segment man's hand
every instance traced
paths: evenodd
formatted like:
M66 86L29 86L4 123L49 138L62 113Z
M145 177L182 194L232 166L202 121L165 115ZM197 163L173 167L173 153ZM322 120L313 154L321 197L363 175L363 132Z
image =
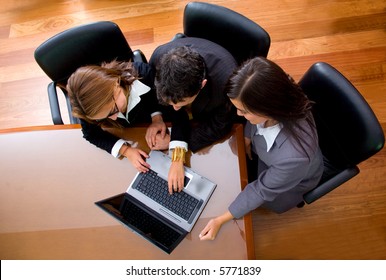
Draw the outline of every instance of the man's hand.
M152 117L152 122L147 129L145 137L147 143L150 149L152 149L156 146L157 136L158 133L161 138L161 139L165 138L166 132L166 125L163 120L162 115L156 115Z

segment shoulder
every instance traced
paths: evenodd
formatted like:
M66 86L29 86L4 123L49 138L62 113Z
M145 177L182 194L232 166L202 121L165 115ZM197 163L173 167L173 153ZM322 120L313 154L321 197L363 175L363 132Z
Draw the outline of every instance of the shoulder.
M179 38L171 41L165 44L158 46L154 51L152 55L150 60L150 64L156 64L162 55L166 53L170 50L177 47L184 46L190 47L197 51L206 61L209 58L227 59L236 65L237 64L232 55L223 47L211 41L202 38L192 37L185 37L183 38Z
M160 51L162 50L167 51L176 47L185 46L191 47L197 49L201 49L207 47L223 48L221 46L209 40L203 39L204 38L190 37L184 37L182 38L175 39L173 40L168 42L157 47L154 52Z
M304 120L299 120L293 128L296 134L288 132L290 131L284 127L279 134L277 138L277 148L280 153L285 154L292 157L303 157L306 155L311 155L315 153L318 149L318 138L317 134L316 127L308 122L309 121L302 119Z
M188 44L199 53L204 58L206 62L209 60L220 61L223 63L225 62L233 64L236 66L237 64L234 58L230 52L226 49L220 45L211 41L205 39L192 37L190 38L184 38L186 39L186 43Z
M142 62L132 62L133 66L138 73L146 73L151 70L151 68L149 64Z
M150 67L152 66L148 64L143 62L133 62L133 65L136 70L141 81L142 82L147 85L151 87L153 86L153 82L155 74L154 71L153 67Z

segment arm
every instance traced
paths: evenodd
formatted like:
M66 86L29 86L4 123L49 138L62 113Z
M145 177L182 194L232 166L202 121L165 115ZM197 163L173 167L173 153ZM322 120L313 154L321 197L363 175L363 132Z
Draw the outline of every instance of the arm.
M112 149L117 141L119 140L119 138L103 130L100 126L93 124L87 122L83 120L80 120L82 129L83 137L92 144L102 149L111 154L112 153Z
M245 188L236 198L231 204L228 209L235 218L240 218L251 211L259 207L266 202L271 202L277 198L278 196L291 190L297 186L305 177L309 168L309 162L308 158L285 158L275 163L265 170L261 172L256 180L248 184Z
M184 179L185 175L184 166L186 149L182 147L176 147L173 149L172 156L172 162L169 170L168 179L168 188L170 195L174 192L179 192L183 190L184 186Z
M188 145L187 141L190 133L190 128L189 117L187 113L184 108L179 109L181 110L176 111L173 109L171 109L170 114L172 122L172 128L170 138L169 149L173 152L172 161L169 171L168 178L169 193L173 193L173 191L182 191L184 187L184 180L185 174L184 167L185 157L185 153L188 149Z
M150 167L148 163L144 160L149 156L145 152L137 148L130 147L129 145L125 144L124 145L125 141L103 130L103 129L96 125L91 124L81 120L83 135L84 133L84 138L94 145L117 157L122 156L126 157L137 170L141 172L147 172ZM113 148L117 150L115 155L113 153ZM121 145L117 147L114 148L117 145Z
M200 240L204 241L205 240L214 240L216 237L223 224L235 218L234 214L233 213L234 210L231 204L228 211L227 211L223 214L215 218L210 220L203 230L201 231L199 236ZM257 204L251 207L253 208L253 209L244 210L243 214L236 214L241 217L248 213L251 210L252 210L258 207L259 206L255 206L260 202L263 203L263 199L256 199L256 203ZM246 202L247 202L248 198L248 196L252 193L244 190L242 193L246 195L240 199ZM238 197L235 201L241 198ZM252 197L252 201L254 200Z

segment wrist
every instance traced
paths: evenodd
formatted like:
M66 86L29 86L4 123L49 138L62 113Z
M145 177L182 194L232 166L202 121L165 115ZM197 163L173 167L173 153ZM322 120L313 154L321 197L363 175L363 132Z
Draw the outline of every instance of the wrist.
M186 149L182 147L175 147L172 152L172 162L180 162L184 163L185 161L185 159Z
M152 117L152 122L163 122L162 114L158 114L153 116Z
M124 143L120 149L119 153L122 157L126 157L126 154L129 149L131 149L131 145L127 143Z
M216 220L221 224L223 224L233 219L234 219L233 215L228 211L226 212L220 216L216 217Z

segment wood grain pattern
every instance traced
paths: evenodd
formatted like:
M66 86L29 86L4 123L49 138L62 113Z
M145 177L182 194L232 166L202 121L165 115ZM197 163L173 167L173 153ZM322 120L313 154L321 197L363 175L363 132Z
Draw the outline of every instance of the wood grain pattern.
M190 1L156 0L143 1L139 0L81 0L77 1L41 0L26 0L22 1L2 1L0 8L0 129L51 124L46 87L50 81L35 62L33 52L43 41L61 31L80 24L101 20L114 21L120 26L133 49L141 49L149 59L155 47L168 41L178 32L182 32L182 15L184 6ZM344 74L358 89L371 106L386 132L386 1L380 0L325 1L321 0L273 0L269 1L255 0L206 1L233 9L260 24L270 34L272 42L268 58L274 60L297 80L314 62L323 61L330 63ZM261 210L253 212L255 253L257 259L386 259L386 151L384 148L380 153L360 165L361 173L325 197L310 205L278 215ZM62 111L66 112L63 102Z

